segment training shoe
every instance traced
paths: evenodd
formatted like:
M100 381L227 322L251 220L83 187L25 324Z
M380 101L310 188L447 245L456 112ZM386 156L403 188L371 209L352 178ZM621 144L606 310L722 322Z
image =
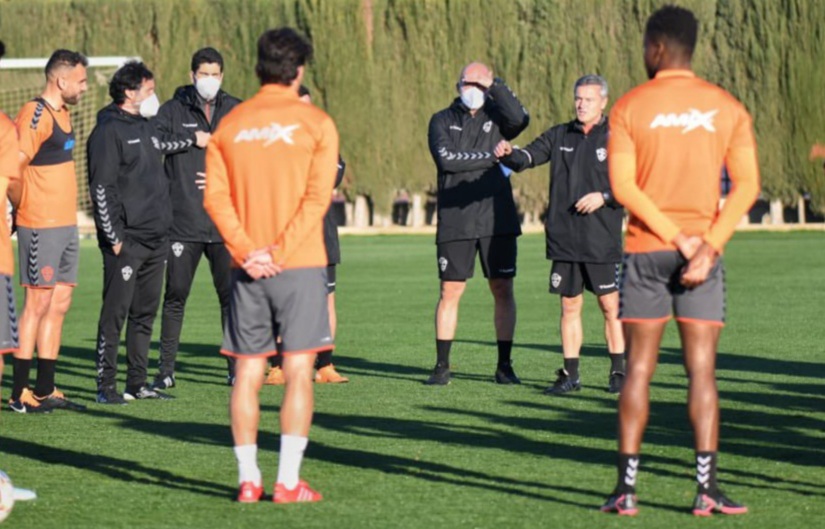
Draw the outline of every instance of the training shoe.
M128 390L123 393L123 397L126 401L139 400L147 400L151 399L160 400L170 400L175 399L171 395L157 391L146 386L142 386L136 391L130 391Z
M311 488L305 481L301 480L295 488L291 490L287 489L283 483L276 483L273 495L273 502L278 503L311 502L316 502L322 500L322 495Z
M118 405L126 405L127 401L118 393L114 387L110 387L99 391L96 398L96 402L101 404Z
M37 494L33 491L28 489L13 487L13 492L12 494L15 502L22 501L32 501L37 499Z
M29 388L25 388L22 392L20 398L17 400L10 399L8 403L10 409L19 413L50 413L53 409L53 403L49 402L42 402L36 399L33 393Z
M65 409L75 411L86 411L87 407L84 405L78 404L67 399L63 393L56 388L48 397L33 397L36 399L42 404L46 403L54 409Z
M343 376L338 373L333 365L330 364L317 370L315 377L315 382L321 384L327 383L336 384L349 382L348 378Z
M580 377L574 380L568 374L563 368L556 371L557 376L557 380L550 386L544 390L544 394L552 394L556 395L563 394L573 391L579 391L581 387Z
M252 481L247 481L240 484L237 501L241 503L255 503L259 501L263 494L263 486L256 486Z
M174 375L168 375L162 376L159 374L152 383L149 387L153 390L167 390L176 387L176 381Z
M231 386L230 387L234 386L235 382L235 375L231 374L228 374L226 378L226 380L227 386Z
M609 376L607 392L612 394L616 394L621 393L624 384L625 376L626 376L624 372L614 371Z
M285 385L285 380L282 367L274 366L270 368L264 381L264 385Z
M437 365L430 376L424 383L426 385L447 385L450 383L451 375L449 368L450 367L440 366Z
M730 515L744 514L748 512L748 507L738 504L729 499L719 490L714 493L698 493L695 498L692 509L693 516L710 516L714 513L720 513Z
M515 373L511 363L507 362L506 364L499 364L495 372L494 376L496 384L521 384L520 380Z
M616 513L621 516L634 516L638 513L637 500L636 495L631 493L613 493L606 501L604 505L600 508L601 512L610 513Z

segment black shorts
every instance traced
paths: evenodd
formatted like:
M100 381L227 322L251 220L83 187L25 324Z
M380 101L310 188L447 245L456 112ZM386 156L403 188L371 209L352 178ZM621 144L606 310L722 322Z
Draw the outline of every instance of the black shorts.
M512 278L516 275L517 245L517 237L513 235L487 237L478 239L451 241L437 244L437 264L439 272L439 278L443 281L464 281L473 277L476 252L478 252L484 276L489 279Z
M336 289L336 264L329 264L327 267L327 294L333 294Z
M566 297L575 297L583 293L584 288L598 296L602 296L619 290L618 283L619 265L611 263L589 263L558 261L553 261L550 274L550 281L549 292Z

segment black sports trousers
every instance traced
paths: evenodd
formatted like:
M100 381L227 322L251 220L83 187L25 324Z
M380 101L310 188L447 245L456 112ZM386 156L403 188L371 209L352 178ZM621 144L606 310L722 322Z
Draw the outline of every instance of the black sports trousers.
M212 243L177 241L169 241L166 273L166 285L162 313L160 345L159 377L174 375L176 358L179 346L185 307L201 257L205 255L209 263L214 287L219 299L221 314L221 330L225 327L229 310L231 286L230 276L231 256L223 243ZM227 357L230 374L234 374L234 359Z
M164 262L167 257L168 245L164 240L155 246L151 247L126 239L123 244L119 255L115 255L112 249L107 247L101 248L104 268L103 301L99 320L97 346L98 391L116 388L118 349L121 331L128 315L126 329L127 389L138 388L146 383L149 351L153 325L159 305L163 281Z

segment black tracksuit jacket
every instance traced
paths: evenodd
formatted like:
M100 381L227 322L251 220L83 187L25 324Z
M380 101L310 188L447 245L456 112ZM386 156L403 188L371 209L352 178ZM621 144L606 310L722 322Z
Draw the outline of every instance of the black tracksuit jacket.
M485 104L474 116L458 97L448 108L433 115L430 121L428 137L431 154L437 167L438 192L437 199L437 243L474 239L499 235L520 235L521 231L509 178L505 177L492 151L501 139L512 140L529 125L529 115L509 88L497 79L487 92Z
M546 241L546 255L548 259L563 261L593 263L619 263L622 257L622 206L615 201L611 191L608 174L607 153L608 125L607 118L603 118L586 136L583 131L582 124L577 120L552 127L523 149L514 149L512 154L502 159L502 163L518 172L550 162L550 178L549 207L545 223ZM577 214L574 206L579 199L590 192L601 192L605 200L605 206L588 215Z
M195 131L213 132L217 127L221 119L242 101L221 90L216 96L211 123L207 120L194 85L180 86L175 92L173 98L162 105L155 119L158 132L166 138L174 138L164 142L163 151L166 156L164 163L165 172L170 184L173 217L174 221L170 231L170 240L209 243L222 242L219 232L203 207L203 190L198 189L196 182L198 172L205 172L205 150L195 146Z
M328 257L328 265L336 265L341 262L340 247L338 235L338 229L333 216L331 205L324 218L323 226L325 246ZM342 157L339 155L338 167L335 184L336 189L340 185L344 177L346 165Z
M99 245L103 248L112 247L128 238L149 247L156 247L166 241L172 221L172 207L170 199L168 182L162 164L162 137L157 134L154 123L140 116L126 113L113 103L99 111L96 125L89 138L87 148L89 188L94 208L94 215Z

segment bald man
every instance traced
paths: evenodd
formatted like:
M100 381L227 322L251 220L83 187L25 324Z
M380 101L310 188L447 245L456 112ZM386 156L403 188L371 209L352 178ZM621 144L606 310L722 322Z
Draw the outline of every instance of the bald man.
M437 113L431 118L428 135L430 150L437 169L437 264L440 281L440 294L435 314L437 362L432 374L425 383L429 385L445 385L450 383L449 353L456 332L459 303L468 279L473 276L476 254L480 256L481 266L495 301L495 327L498 346L498 364L494 376L496 382L502 384L520 384L510 360L516 319L516 306L513 293L513 279L516 273L517 238L521 232L509 177L510 170L500 165L493 152L498 141L514 139L528 126L529 115L510 89L485 64L474 62L463 68L456 85L458 95L449 107Z

